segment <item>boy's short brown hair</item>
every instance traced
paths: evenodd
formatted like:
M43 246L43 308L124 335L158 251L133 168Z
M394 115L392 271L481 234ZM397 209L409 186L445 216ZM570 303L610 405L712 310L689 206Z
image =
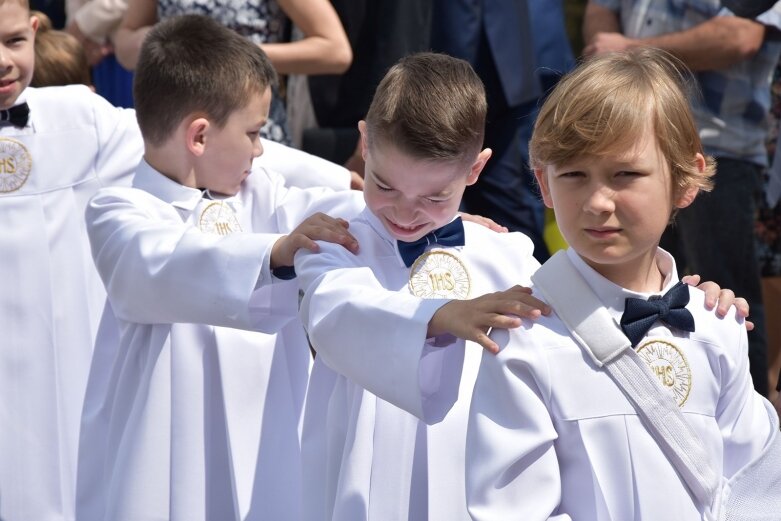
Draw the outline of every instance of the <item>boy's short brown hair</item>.
M706 158L707 165L704 172L700 172L695 161L695 153L704 153L687 95L695 95L694 80L685 65L669 53L655 48L638 48L629 51L606 54L589 59L563 78L544 103L537 118L529 148L532 168L541 169L549 165L564 165L582 155L612 155L631 150L647 127L649 112L659 148L669 164L676 195L689 188L696 187L706 191L712 188L711 177L716 169L712 158Z
M167 141L184 118L191 114L201 113L219 127L223 127L232 113L246 106L252 94L261 94L276 81L276 72L265 54L259 47L237 33L208 17L200 15L184 15L167 19L155 25L146 37L142 45L134 79L133 92L138 123L145 140L155 145L160 145Z
M389 70L377 88L366 117L369 147L378 141L393 144L401 151L415 158L438 160L461 160L467 158L473 159L482 147L487 106L483 84L467 61L436 53L418 53L403 58Z
M31 86L39 87L78 84L91 85L91 74L86 54L82 45L75 37L66 32L53 29L51 20L43 13L31 10L31 15L39 19L39 27L35 39L35 65Z

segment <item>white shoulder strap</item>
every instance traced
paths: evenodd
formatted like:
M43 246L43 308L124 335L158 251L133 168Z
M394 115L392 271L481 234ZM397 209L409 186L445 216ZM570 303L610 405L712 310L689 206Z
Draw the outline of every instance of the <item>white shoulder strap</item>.
M633 349L631 344L586 281L572 264L564 251L559 251L532 276L532 281L571 333L574 339L594 361L596 365L607 371L624 393L644 420L649 431L674 465L696 499L712 514L717 514L720 479L709 463L708 456L699 437L684 418L676 403Z

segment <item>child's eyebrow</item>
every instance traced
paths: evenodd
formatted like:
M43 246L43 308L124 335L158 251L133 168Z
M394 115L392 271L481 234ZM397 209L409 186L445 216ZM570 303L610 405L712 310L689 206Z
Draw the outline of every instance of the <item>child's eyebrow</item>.
M450 196L452 192L453 191L447 188L438 192L427 195L426 197L431 198L444 198Z
M25 25L20 25L10 28L9 30L2 34L0 36L3 39L17 38L18 37L26 36L28 33L29 26Z
M377 182L386 186L391 186L391 184L384 180L376 171L377 170L371 170L372 175L374 176Z

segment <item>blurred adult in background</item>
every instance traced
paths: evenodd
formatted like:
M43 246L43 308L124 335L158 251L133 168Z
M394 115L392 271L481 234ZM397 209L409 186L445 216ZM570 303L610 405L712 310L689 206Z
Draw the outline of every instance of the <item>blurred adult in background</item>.
M358 145L357 123L365 117L376 87L388 69L402 57L409 54L429 49L430 44L432 0L331 0L346 32L353 51L353 63L343 75L330 75L310 76L308 82L312 105L318 126L304 131L303 149L347 166L356 172L363 173L363 162Z
M120 107L133 107L132 88L132 74L119 65L113 53L112 38L127 8L127 0L66 0L67 23L65 30L79 40L85 50L89 64L92 68L92 81L97 92L113 104Z
M488 113L484 146L493 149L493 154L478 182L466 190L462 204L463 211L488 217L514 231L521 231L531 238L535 245L535 257L544 262L548 255L542 234L544 223L544 210L528 167L526 147L540 98L547 87L544 83L553 82L557 72L551 66L550 75L543 65L549 59L550 41L567 46L561 0L433 0L431 48L469 61L485 84L488 103ZM561 62L571 61L571 50Z
M127 11L115 36L115 52L120 63L130 71L135 68L142 40L154 24L159 20L182 14L200 14L209 16L250 39L264 50L279 74L342 74L349 66L352 60L352 52L347 37L336 13L328 0L211 0L195 3L184 0L130 0ZM277 88L274 93L268 122L262 131L263 137L283 143L289 143L284 102ZM302 31L304 37L294 42L287 41L288 18Z

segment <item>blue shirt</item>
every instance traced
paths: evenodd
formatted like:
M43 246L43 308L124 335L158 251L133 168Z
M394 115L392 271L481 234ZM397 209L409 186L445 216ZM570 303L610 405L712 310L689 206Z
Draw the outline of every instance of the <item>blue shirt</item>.
M739 62L725 69L702 71L695 73L702 94L691 101L694 114L706 153L716 156L746 160L766 166L767 158L765 143L769 123L770 91L773 70L781 54L781 41L766 40L753 58ZM716 16L732 16L731 12L721 7L719 0L592 0L597 4L616 12L619 16L623 33L629 38L648 38L668 33L688 30ZM776 4L773 8L755 19L770 28L781 29L781 4Z

